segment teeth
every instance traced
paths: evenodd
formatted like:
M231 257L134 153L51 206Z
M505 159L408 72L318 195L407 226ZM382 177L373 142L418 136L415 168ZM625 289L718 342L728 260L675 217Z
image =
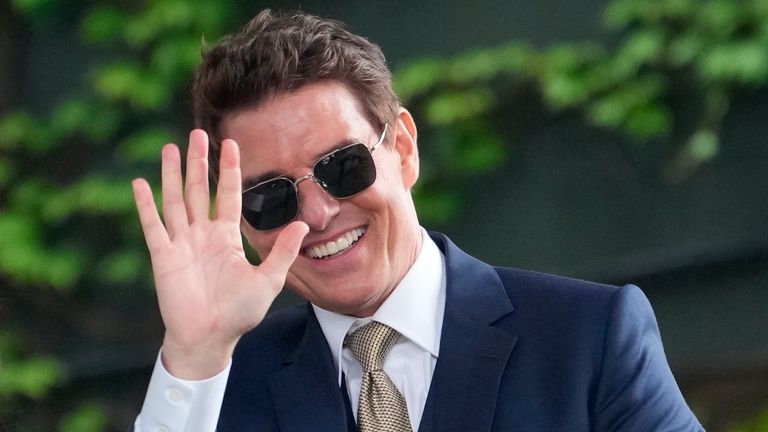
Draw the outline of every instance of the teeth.
M363 228L358 228L343 235L334 241L331 241L319 246L316 246L305 249L305 253L312 258L321 259L338 253L347 249L359 239L365 231Z

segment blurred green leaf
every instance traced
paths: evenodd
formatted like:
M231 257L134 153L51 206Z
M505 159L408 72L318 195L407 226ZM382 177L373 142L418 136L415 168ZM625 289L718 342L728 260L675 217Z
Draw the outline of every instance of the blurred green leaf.
M394 84L397 94L401 97L403 101L407 101L415 96L424 92L430 88L444 76L446 66L444 62L436 59L422 59L396 71L394 74Z
M125 61L110 64L103 66L96 70L94 78L94 86L100 95L108 99L114 99L123 98L130 94L140 83L142 78L138 63L133 62Z
M426 107L426 114L430 122L439 125L443 125L475 117L488 111L495 103L495 97L492 92L484 88L476 88L459 91L451 91L436 95L429 102Z
M755 17L756 20L764 22L768 19L768 0L753 0L748 4L749 10L747 15Z
M2 368L0 368L0 395L7 396L16 394L20 394L35 399L39 399L46 395L47 391L52 387L61 381L64 375L62 366L54 359L42 357L36 357L17 362L10 362L4 363Z
M768 431L768 407L761 410L754 418L745 419L740 421L736 424L732 425L726 429L729 432L764 432Z
M487 80L499 73L501 65L498 59L497 50L493 49L484 49L467 52L452 60L447 71L447 80L456 84L464 84Z
M654 62L660 59L663 53L667 42L665 36L662 32L655 29L645 29L632 33L620 48L614 60L615 66L626 75L631 74L643 65Z
M24 14L32 15L50 11L59 3L57 0L11 0L12 7Z
M158 74L168 81L173 83L186 81L201 60L200 47L200 41L193 37L178 37L174 38L169 38L160 42L153 51L152 58L152 67Z
M151 110L158 109L168 103L171 95L171 89L167 87L167 83L160 76L148 74L141 70L138 64L127 62L110 64L96 71L94 79L94 86L98 93L109 100L118 101L126 101L136 110Z
M95 402L84 403L62 420L58 428L59 432L99 432L104 430L107 424L107 419L102 408Z
M613 79L609 75L615 72L607 70L603 51L589 44L573 46L560 46L548 51L545 57L543 73L539 77L542 94L546 102L555 109L561 109L584 103L591 98L598 89L609 84Z
M445 190L435 190L425 191L421 189L414 190L414 198L418 214L421 219L430 223L438 224L445 223L455 218L459 211L461 201L456 194Z
M90 121L83 125L83 132L87 138L89 138L97 143L106 141L116 132L125 120L124 115L118 107L108 105L95 101L90 103L90 112L91 114Z
M145 254L134 250L126 250L124 251L119 251L109 256L102 261L99 267L101 267L100 276L106 283L113 284L124 283L139 279L142 275L147 264Z
M130 162L159 161L160 150L165 143L175 142L175 137L167 128L157 127L139 131L128 136L123 142L118 145L117 155L126 161Z
M663 135L670 131L673 121L673 115L667 107L657 103L647 103L634 108L628 112L626 122L626 130L632 135L642 138L651 138Z
M554 73L547 76L543 79L541 84L544 97L548 104L554 108L559 109L575 105L583 102L587 100L591 94L587 81L586 75L582 73Z
M63 136L68 135L84 127L93 120L93 114L91 104L83 99L70 99L57 107L52 116L48 125L54 132L53 133L58 136Z
M607 27L614 29L620 29L629 25L639 18L641 17L642 5L641 3L635 0L617 0L609 3L604 13L603 18Z
M735 34L739 27L739 23L741 22L742 14L745 10L744 3L730 0L710 0L701 4L698 13L698 17L701 24L707 31L721 37L728 37Z
M16 244L23 248L38 241L39 237L36 223L27 219L24 215L7 210L0 214L0 256L13 254L13 248ZM0 260L0 266L4 265Z
M588 114L590 120L599 126L611 128L620 128L625 127L634 110L640 110L635 122L639 121L647 126L648 119L662 121L665 116L668 120L671 116L666 116L661 109L655 108L650 103L662 93L664 86L661 77L647 76L618 88L595 101L589 109ZM631 132L637 131L633 126L627 129ZM642 117L647 117L644 122Z
M0 155L0 190L6 187L11 180L15 177L16 173L16 164L11 160Z
M115 40L120 36L130 18L126 13L108 5L98 5L91 10L83 19L80 26L82 35L85 40L93 43L106 42Z
M706 129L695 132L690 138L688 142L687 149L688 153L693 160L700 162L704 162L710 160L716 156L719 150L719 137L714 131Z
M608 27L617 30L624 29L634 24L641 24L647 26L656 26L666 22L668 23L686 19L696 12L700 6L701 0L613 0L606 8L604 15L604 21Z
M127 23L124 30L124 35L127 42L136 47L142 47L155 40L168 35L171 30L189 28L195 21L195 10L192 2L181 0L154 0L144 12Z
M120 214L133 210L133 201L130 192L130 182L126 180L108 178L94 175L81 180L65 188L60 189L54 193L49 193L44 206L39 210L42 218L49 223L58 222L70 217L76 213L83 215L99 215Z
M457 174L471 174L481 172L487 172L503 164L506 158L504 143L493 129L481 121L473 121L469 123L462 124L457 129L454 155L451 158L451 171Z
M764 42L757 40L744 40L719 44L702 53L698 66L700 73L705 79L719 81L733 81L745 84L762 84L768 81L768 50Z
M22 214L6 211L0 215L0 271L23 283L45 284L58 289L68 289L79 278L82 271L82 257L72 251L61 251L43 243L40 234L41 230L39 224Z
M56 189L49 184L38 178L29 178L18 182L12 192L10 198L10 204L16 211L37 215L41 213L41 207L48 199L56 195ZM30 224L33 221L29 220Z
M541 68L542 55L527 44L519 41L503 46L495 52L496 60L502 70L509 72L517 72L526 75L535 76Z
M0 331L0 360L5 362L9 361L16 360L19 355L19 348L18 335L3 327Z
M28 113L19 111L8 114L0 118L0 148L5 149L14 149L27 140L35 131L39 130L39 126L37 120Z
M668 58L672 66L677 67L682 67L691 63L699 56L706 43L703 36L699 32L682 33L670 41L668 48Z

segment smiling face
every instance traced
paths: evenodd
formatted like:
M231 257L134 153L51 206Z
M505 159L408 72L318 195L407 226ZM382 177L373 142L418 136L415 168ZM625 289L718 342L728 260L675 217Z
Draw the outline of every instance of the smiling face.
M372 153L377 173L375 182L362 192L348 199L334 199L312 181L301 181L298 186L300 205L298 220L305 222L311 229L302 244L301 252L289 271L287 283L290 288L317 306L348 315L369 316L375 312L412 265L421 247L421 234L410 191L418 176L418 159L415 127L409 113L402 108L396 120L389 124L384 142ZM306 175L320 156L354 142L361 142L370 148L378 139L383 127L371 125L353 94L337 81L322 81L306 85L293 92L277 95L252 108L239 111L225 118L221 126L223 138L233 138L240 147L242 172L245 187L268 173L281 174L295 179ZM242 232L262 258L268 255L281 229L257 231L244 220L241 224Z

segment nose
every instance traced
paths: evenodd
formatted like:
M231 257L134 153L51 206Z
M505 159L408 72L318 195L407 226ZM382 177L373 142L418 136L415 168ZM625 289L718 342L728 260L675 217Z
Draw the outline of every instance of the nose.
M318 184L312 179L309 181L302 181L297 186L300 198L300 206L298 219L306 223L311 230L321 231L327 227L331 221L338 213L340 209L340 202L335 198L330 195Z

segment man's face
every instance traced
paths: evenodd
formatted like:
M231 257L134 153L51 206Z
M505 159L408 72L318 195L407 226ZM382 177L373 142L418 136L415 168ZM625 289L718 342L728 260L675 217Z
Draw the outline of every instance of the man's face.
M300 203L298 219L306 223L311 230L302 242L301 252L289 271L287 284L298 294L320 307L342 313L359 316L369 316L380 306L411 266L421 247L421 235L410 191L418 176L418 158L415 141L415 128L408 112L402 109L396 121L390 123L385 140L372 154L377 172L376 180L369 188L349 199L335 199L310 179L298 184ZM240 146L242 175L246 182L269 173L282 174L294 179L306 175L319 157L350 143L360 142L370 147L378 140L381 127L373 127L364 115L357 100L347 88L337 82L327 81L306 85L293 92L278 95L252 108L231 115L222 122L223 138L233 138ZM282 228L266 231L257 231L243 220L240 226L248 241L263 258L267 256ZM351 246L335 254L320 259L309 257L310 248L330 245L350 233L358 233L362 230L362 235Z

